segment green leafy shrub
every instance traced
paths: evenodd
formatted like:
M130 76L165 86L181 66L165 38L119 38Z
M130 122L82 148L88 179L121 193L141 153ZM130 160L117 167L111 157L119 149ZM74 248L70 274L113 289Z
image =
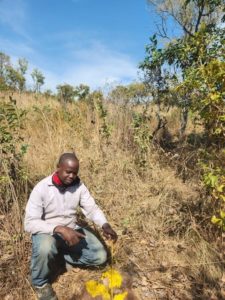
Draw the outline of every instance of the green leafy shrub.
M15 100L13 100L11 96L8 101L0 101L0 151L1 159L0 164L1 168L0 175L1 189L0 194L1 199L0 203L1 207L0 208L2 212L8 212L13 202L15 194L23 189L23 182L26 176L22 166L22 157L26 152L28 145L23 143L23 138L21 135L21 130L23 127L23 120L26 114L26 110L22 110L17 108Z

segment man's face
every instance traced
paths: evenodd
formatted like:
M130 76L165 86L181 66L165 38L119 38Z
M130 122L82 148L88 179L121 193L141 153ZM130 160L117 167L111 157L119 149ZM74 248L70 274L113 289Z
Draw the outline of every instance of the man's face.
M69 185L76 179L79 169L79 162L76 160L71 160L69 159L65 161L60 165L58 166L57 171L59 177L63 184L68 185Z

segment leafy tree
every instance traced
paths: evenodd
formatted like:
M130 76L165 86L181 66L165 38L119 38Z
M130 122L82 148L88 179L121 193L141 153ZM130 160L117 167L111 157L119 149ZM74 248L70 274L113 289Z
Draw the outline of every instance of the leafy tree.
M89 96L90 91L90 87L84 84L80 84L80 85L75 87L74 89L75 97L78 100L83 100L87 99L88 94Z
M152 42L146 48L146 56L144 61L140 64L140 68L144 71L146 82L155 87L155 91L160 97L164 101L160 94L165 91L166 85L170 87L170 92L172 92L171 83L178 83L184 81L191 68L196 68L208 58L208 48L209 43L214 43L214 55L218 55L221 50L221 46L216 47L215 39L217 39L218 45L222 44L222 40L218 41L214 32L219 30L217 27L218 20L215 16L222 12L222 0L192 0L188 1L180 0L164 0L160 1L148 1L157 6L158 10L161 15L166 14L173 17L181 26L184 31L184 35L170 42L166 47L162 48L158 47L158 41L155 34L150 40ZM177 104L181 109L181 137L185 130L189 111L193 102L192 91L190 88L182 91L184 92L176 96ZM172 73L164 72L165 69L169 70L168 65L173 66L176 72ZM169 84L165 83L169 80ZM223 37L220 33L219 36Z
M110 99L114 102L125 105L129 103L137 104L142 103L149 102L150 96L149 98L149 93L144 83L132 83L126 86L122 85L120 85L116 86L109 94L109 99Z
M10 65L6 67L6 82L7 84L11 89L18 90L22 91L25 85L25 79L23 75L18 71L15 69Z
M68 84L64 84L62 85L58 85L57 87L58 93L58 97L61 102L65 104L66 103L71 102L75 100L83 100L88 99L89 93L90 95L90 90L89 86L82 84L81 84L78 86L73 87L73 86Z
M198 46L198 55L195 55L195 62L185 70L185 74L183 82L175 89L182 94L190 94L190 109L198 113L206 130L208 138L220 138L220 144L224 140L225 134L225 107L224 103L225 95L225 54L222 49L223 48L223 44L222 40L225 33L224 29L216 29L208 33L204 27L191 40L193 48Z
M1 52L0 55L0 83L1 89L9 89L20 90L20 91L24 90L25 86L25 79L24 75L26 70L25 60L23 59L19 59L18 62L19 66L17 69L12 66L9 56Z
M7 89L6 77L6 73L7 67L11 66L10 65L10 57L2 52L0 52L0 89Z
M166 27L166 21L171 17L180 27L186 35L193 36L199 29L202 22L210 26L216 24L220 20L219 16L220 16L223 10L224 6L224 0L148 0L148 3L153 6L154 6L157 12L162 18L161 26L158 27L160 36L168 38Z
M75 96L75 92L74 87L68 84L64 84L62 85L58 85L57 88L58 94L57 94L59 101L63 104L65 104L73 101Z
M47 98L55 96L54 95L51 89L47 89L46 91L45 89L44 96Z
M22 75L26 75L25 74L28 68L28 61L24 58L19 58L18 61L18 66L19 64L18 70Z
M199 163L202 167L203 177L203 182L211 191L211 195L214 202L212 222L218 226L225 230L225 207L224 203L225 195L225 173L222 163L225 158L225 154L224 150L225 144L225 66L224 38L225 34L224 19L224 0L188 0L184 1L173 0L149 1L157 6L161 14L167 13L171 16L180 24L183 31L182 36L169 42L165 47L160 47L156 35L151 39L151 43L147 46L145 59L140 66L144 72L146 81L151 83L152 79L158 93L160 89L157 85L157 81L158 77L154 78L152 71L158 70L164 79L166 79L166 73L162 73L165 68L168 72L171 65L175 71L174 73L170 72L170 77L174 76L175 80L168 85L168 92L176 96L176 104L182 109L184 117L190 111L194 112L201 122L204 127L204 136L207 149L201 149L198 153L198 159Z
M5 74L5 71L6 67L10 65L10 57L2 52L0 52L0 75L2 78Z
M21 80L19 86L19 90L21 91L25 90L25 75L27 71L28 67L28 61L24 58L19 58L18 61L18 66L17 70L21 76L22 78L23 76L24 80Z
M39 70L35 68L32 72L31 75L34 82L34 91L37 93L39 93L42 85L44 84L44 80L45 78L43 74Z
M140 65L140 69L144 70L145 76L145 83L148 87L151 94L154 102L157 104L157 108L156 115L158 123L154 131L153 131L155 136L159 130L166 125L167 121L165 119L161 114L161 103L168 104L170 99L169 84L175 74L170 75L169 72L164 69L164 60L163 53L162 49L158 48L158 41L155 33L150 39L151 44L146 47L146 51L147 55L144 61Z

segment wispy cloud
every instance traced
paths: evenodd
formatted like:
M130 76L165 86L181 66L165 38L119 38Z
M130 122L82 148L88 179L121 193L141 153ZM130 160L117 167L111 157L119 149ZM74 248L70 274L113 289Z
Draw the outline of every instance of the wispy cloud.
M107 83L126 83L134 80L137 76L137 64L132 57L125 53L113 48L99 37L99 33L91 29L87 31L77 29L76 31L60 32L53 33L49 36L47 33L42 35L38 40L30 38L27 30L30 17L24 0L13 0L13 10L12 7L12 1L6 0L0 0L0 23L16 34L12 37L5 35L4 37L0 35L0 50L11 56L14 63L20 57L25 57L29 62L29 74L34 67L40 69L45 77L45 88L50 88L54 91L58 84L67 83L74 85L84 83L88 85L92 88L97 88L102 86ZM53 49L52 51L56 53L54 57L45 51L49 48ZM32 84L31 76L27 76L28 84ZM70 0L76 3L82 0Z
M107 83L112 83L116 82L121 83L126 83L136 79L137 75L137 69L136 62L131 59L128 55L110 49L101 43L96 41L92 41L88 48L80 48L72 52L66 64L58 70L57 74L49 72L46 73L46 84L54 88L57 83L68 83L72 85L77 85L83 82L93 88L97 88L102 86Z
M55 91L57 85L67 83L75 86L81 84L81 83L89 85L93 89L103 88L106 85L126 84L137 79L137 70L136 63L129 57L120 53L111 52L108 50L104 49L104 55L101 56L101 52L95 53L93 49L82 54L83 60L71 59L70 58L71 64L59 67L54 73L48 66L44 66L33 62L29 59L29 66L26 78L28 87L32 88L33 82L30 74L34 68L38 68L42 72L45 77L45 82L44 89L50 89ZM20 56L13 56L10 57L12 61L16 66L16 62ZM27 57L24 54L23 57Z
M45 89L49 88L55 90L57 85L60 84L67 83L73 85L78 85L82 83L89 85L93 89L101 87L106 84L119 83L127 83L137 78L137 68L136 63L129 55L110 49L105 45L98 41L89 41L88 46L81 45L75 50L65 52L61 64L56 62L57 58L53 57L51 62L42 52L38 52L33 48L22 42L16 44L8 40L0 39L0 44L5 46L0 50L10 55L14 65L19 57L24 57L28 59L29 63L29 68L28 73L30 74L34 68L38 68L45 76ZM31 86L32 82L30 75L27 77L28 85ZM54 70L53 72L52 66L54 66Z
M0 36L0 51L4 52L9 55L11 56L20 57L24 57L28 59L34 55L35 51L33 48L26 43L24 42L17 42L9 40L10 39L2 38Z
M5 0L1 0L0 3L0 22L5 25L7 26L16 33L26 38L29 38L27 34L25 29L26 13L26 9L25 2L22 0L15 0L11 1Z

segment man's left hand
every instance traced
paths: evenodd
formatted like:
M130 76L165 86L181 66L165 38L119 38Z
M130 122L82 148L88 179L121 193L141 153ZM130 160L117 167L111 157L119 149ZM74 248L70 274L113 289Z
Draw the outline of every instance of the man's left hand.
M109 223L105 223L102 227L103 231L103 235L108 239L110 239L114 241L115 243L118 237L117 234L112 228Z

